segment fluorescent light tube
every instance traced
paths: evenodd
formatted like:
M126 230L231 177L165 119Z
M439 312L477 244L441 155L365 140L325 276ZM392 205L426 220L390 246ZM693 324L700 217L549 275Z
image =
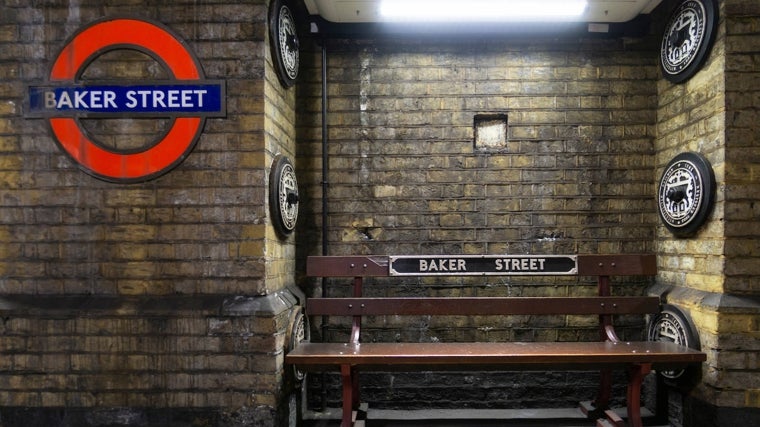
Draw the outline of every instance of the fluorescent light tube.
M379 9L380 14L384 20L400 22L481 22L536 21L571 21L576 20L585 12L587 5L587 0L382 0Z

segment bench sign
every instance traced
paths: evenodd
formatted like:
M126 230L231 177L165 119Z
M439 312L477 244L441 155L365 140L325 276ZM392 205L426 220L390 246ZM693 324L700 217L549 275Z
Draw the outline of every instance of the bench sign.
M451 276L464 275L577 275L577 257L573 255L516 256L510 255L464 255L454 256L450 255L426 256L390 256L390 275L400 276L407 275L422 276L445 275Z

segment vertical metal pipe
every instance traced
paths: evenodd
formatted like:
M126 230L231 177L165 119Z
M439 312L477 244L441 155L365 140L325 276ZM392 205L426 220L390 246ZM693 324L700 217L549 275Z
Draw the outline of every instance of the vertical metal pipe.
M321 179L322 191L322 195L321 199L322 205L322 255L328 255L328 241L327 234L328 217L327 204L328 176L328 155L327 110L327 104L328 100L327 89L327 54L326 41L322 40L322 56L321 60L322 80L322 103L321 108L322 144L321 148L322 152L322 175ZM323 413L327 408L327 374L323 372L321 380L321 404ZM327 330L327 316L321 316L321 327L323 341ZM322 297L327 297L327 278L323 277L321 289Z
M327 106L328 101L327 82L327 50L324 40L322 46L322 106L321 110L322 118L322 255L328 255L327 222L328 224L327 199L327 191L329 186L328 177L328 152Z

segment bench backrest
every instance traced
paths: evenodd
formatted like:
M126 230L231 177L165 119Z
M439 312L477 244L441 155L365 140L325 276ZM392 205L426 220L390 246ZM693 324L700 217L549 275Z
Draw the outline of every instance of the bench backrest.
M598 315L601 339L618 340L612 324L612 315L643 314L657 313L660 309L659 297L643 296L611 297L610 276L652 276L657 273L655 255L576 255L572 256L523 257L483 256L440 257L432 256L312 256L307 259L307 277L353 277L352 296L344 298L311 298L306 306L306 315L353 316L351 342L359 342L362 316L379 315L449 315L476 316L499 315ZM558 275L597 277L598 291L596 296L576 297L363 297L363 279L367 277L385 277L394 276L517 275L547 276Z
M397 260L406 259L406 257L380 256L309 256L307 260L306 274L310 277L386 277L394 275L391 262ZM580 276L654 276L657 272L656 259L655 255L647 254L620 254L616 255L580 255L562 257L576 259L576 271L564 274ZM500 273L496 271L484 273L483 275L520 275L524 274L543 275L553 275L557 273L550 271L529 271L523 272L505 269ZM434 256L420 256L413 258L430 259L456 259L475 260L485 256L438 257ZM542 257L530 256L521 257L517 256L509 257L497 256L486 256L494 260L515 259L543 259ZM416 275L433 275L430 271ZM462 272L450 272L450 275L458 275ZM443 272L437 272L439 276L447 274Z
M659 310L660 302L658 297L610 297L598 296L591 297L438 297L342 298L316 298L310 300L306 310L307 315L363 316L370 315L464 315L464 316L553 314L582 315L610 315L655 313Z

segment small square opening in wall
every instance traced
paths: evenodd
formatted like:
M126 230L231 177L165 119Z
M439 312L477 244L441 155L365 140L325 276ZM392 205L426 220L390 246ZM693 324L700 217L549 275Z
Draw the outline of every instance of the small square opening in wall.
M474 148L480 150L500 150L507 148L508 122L508 118L506 114L477 114L474 118Z

